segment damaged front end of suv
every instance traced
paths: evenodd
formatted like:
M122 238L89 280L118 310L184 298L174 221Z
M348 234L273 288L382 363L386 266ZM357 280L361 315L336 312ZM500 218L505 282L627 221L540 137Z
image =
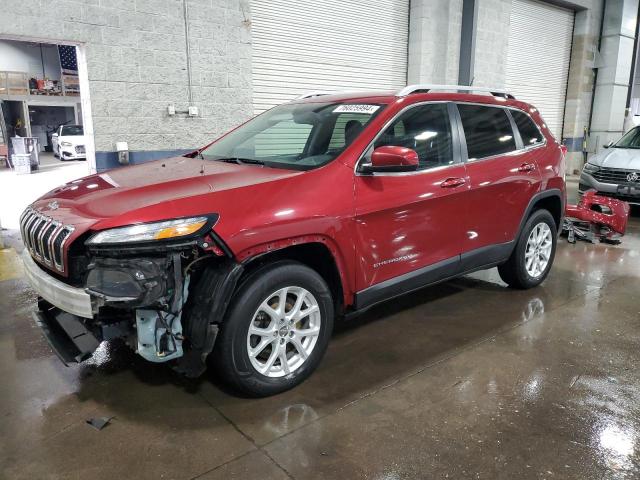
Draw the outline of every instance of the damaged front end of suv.
M190 377L200 376L206 368L206 359L213 348L220 322L242 269L224 243L212 230L219 216L213 214L119 227L96 232L90 231L74 240L66 252L67 277L54 282L36 263L46 263L56 248L54 239L51 249L42 248L47 242L40 238L47 227L37 225L35 234L26 213L23 217L23 237L25 241L25 263L27 275L33 283L47 285L39 290L41 297L35 317L52 347L66 365L89 358L102 341L121 338L144 359L153 362L170 362L173 368Z

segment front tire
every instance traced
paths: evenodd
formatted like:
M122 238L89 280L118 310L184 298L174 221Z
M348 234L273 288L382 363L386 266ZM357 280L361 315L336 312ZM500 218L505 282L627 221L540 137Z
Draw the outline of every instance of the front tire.
M326 350L333 327L333 316L334 308L331 292L325 281L317 272L297 262L283 261L260 268L243 281L234 298L217 339L212 358L213 366L230 385L244 394L257 397L273 395L290 389L304 381L318 366Z
M539 285L547 276L553 263L557 242L557 228L553 217L548 210L541 209L533 212L522 229L515 248L510 257L505 263L498 266L499 274L503 281L513 288L526 289Z

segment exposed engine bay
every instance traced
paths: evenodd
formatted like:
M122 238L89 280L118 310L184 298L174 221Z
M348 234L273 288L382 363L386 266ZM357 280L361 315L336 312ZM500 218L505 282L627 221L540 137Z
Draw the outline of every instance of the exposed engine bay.
M214 243L212 239L200 240L193 242L165 246L159 251L132 249L89 248L85 253L84 289L91 297L93 318L83 318L63 311L40 299L38 321L54 349L65 363L79 362L89 357L102 341L121 338L144 359L153 362L171 362L174 368L189 377L198 377L206 368L206 358L213 348L219 325L232 292L243 268Z

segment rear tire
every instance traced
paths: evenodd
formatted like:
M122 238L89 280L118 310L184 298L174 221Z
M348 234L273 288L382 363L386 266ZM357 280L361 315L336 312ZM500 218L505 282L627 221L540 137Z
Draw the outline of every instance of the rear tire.
M544 209L540 209L533 212L526 222L517 241L516 246L509 259L504 263L498 266L498 271L503 281L513 288L526 289L537 286L545 280L553 264L557 243L557 228L553 217L550 212Z
M212 367L218 371L223 379L237 390L249 396L260 397L272 395L291 389L305 380L316 368L324 355L332 332L334 309L332 296L328 285L317 272L302 264L290 261L282 261L260 268L243 281L235 295L220 331L212 357Z

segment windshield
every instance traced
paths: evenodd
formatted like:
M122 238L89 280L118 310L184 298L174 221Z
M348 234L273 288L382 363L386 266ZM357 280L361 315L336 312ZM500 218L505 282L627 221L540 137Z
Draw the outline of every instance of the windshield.
M384 106L369 104L319 103L307 103L303 104L287 104L276 107L256 117L201 152L205 159L246 163L263 164L270 167L303 170L313 169L331 162L354 141L366 125L382 110Z
M640 127L634 127L621 138L614 146L616 148L627 148L636 149L640 148Z
M83 135L83 127L81 126L62 126L61 136L79 136Z

